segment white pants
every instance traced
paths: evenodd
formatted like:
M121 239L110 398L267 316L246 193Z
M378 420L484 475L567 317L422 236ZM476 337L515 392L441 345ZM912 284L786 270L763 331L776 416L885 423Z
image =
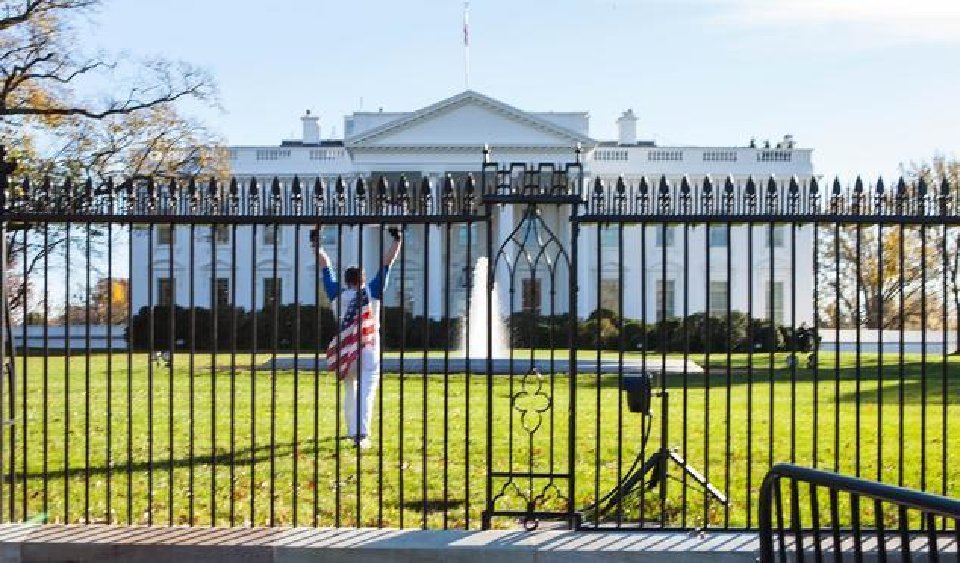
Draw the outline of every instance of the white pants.
M347 426L347 434L351 436L369 436L371 432L371 421L380 373L379 352L375 347L368 346L362 350L359 360L359 371L355 365L343 380L344 388L344 414Z

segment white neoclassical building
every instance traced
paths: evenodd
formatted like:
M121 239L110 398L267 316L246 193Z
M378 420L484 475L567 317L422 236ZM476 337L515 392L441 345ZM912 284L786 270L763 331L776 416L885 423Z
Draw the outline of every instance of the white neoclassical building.
M483 145L492 147L493 160L504 163L570 162L578 143L582 148L586 181L599 177L611 188L620 176L634 186L642 176L676 182L685 175L695 180L710 174L719 185L730 174L736 180L797 177L803 182L812 177L811 149L797 148L789 135L771 146L662 146L638 137L637 116L629 109L618 119L618 139L598 141L590 136L588 112L529 112L469 90L418 110L406 112L356 112L343 118L343 138L323 138L319 119L308 111L302 118L302 138L271 145L229 147L232 172L240 177L279 178L286 190L295 174L303 179L384 175L393 179L404 173L413 185L428 177L439 187L444 173L480 173ZM577 312L584 317L599 306L619 310L622 287L624 317L655 319L662 310L670 317L704 310L709 296L711 312L751 309L757 318L772 315L788 325L795 306L797 323L812 320L812 228L799 226L793 241L790 227L776 226L771 239L766 228L754 227L752 253L748 253L748 232L744 226L734 226L729 236L725 226L668 226L665 232L658 226L623 228L623 262L619 260L617 229L587 225L580 232L576 275L579 281ZM145 230L135 230L132 245L135 262L131 281L134 310L153 302L209 307L214 299L248 308L273 301L312 303L316 294L315 263L305 227L300 230L299 257L294 252L295 228L285 225L275 236L272 228L237 227L235 242L230 228L197 227L193 261L194 275L190 277L189 226L155 231L151 250ZM436 317L461 314L466 298L467 240L473 240L472 260L486 253L485 232L478 224L468 236L466 225L413 227L407 233L403 284L395 272L385 298L388 307L403 299L412 312ZM561 270L555 279L556 292L551 292L549 275L543 269L515 280L512 298L505 273L498 272L501 307L506 310L536 309L546 314L567 311L569 274ZM380 246L378 227L344 227L339 249L337 227L326 226L321 238L343 268L361 260L369 272L376 268ZM502 241L520 222L523 209L511 205L493 206L491 225L495 241ZM567 249L571 246L570 206L544 206L541 215ZM444 264L449 251L450 274Z

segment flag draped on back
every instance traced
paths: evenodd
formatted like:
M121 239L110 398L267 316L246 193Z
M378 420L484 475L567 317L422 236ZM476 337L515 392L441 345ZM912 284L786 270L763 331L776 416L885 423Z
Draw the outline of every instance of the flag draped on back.
M339 334L333 338L327 348L327 366L329 370L337 374L339 379L343 379L349 372L364 346L372 345L375 331L374 320L367 291L365 288L356 291L355 296L351 301L340 325Z

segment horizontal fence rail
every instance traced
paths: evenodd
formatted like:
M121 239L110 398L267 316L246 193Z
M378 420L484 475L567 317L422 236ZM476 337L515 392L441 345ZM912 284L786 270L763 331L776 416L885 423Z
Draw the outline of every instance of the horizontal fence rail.
M960 220L954 184L929 178L884 185L820 186L820 179L594 178L578 162L553 165L502 164L486 160L472 172L426 175L415 171L335 177L135 178L112 182L25 180L0 173L4 345L0 413L0 520L142 524L360 526L455 528L537 526L541 520L561 520L580 529L758 529L760 479L777 461L786 460L947 495L957 495L960 367L956 362ZM377 341L364 346L354 373L339 379L327 366L327 352L355 336L341 326L353 301L338 297L362 267ZM364 432L355 427L357 412L372 412Z
M759 519L760 529L760 559L761 563L801 561L811 554L814 561L823 561L825 554L832 554L831 561L841 561L851 553L856 560L862 560L867 549L876 553L877 560L884 561L892 558L895 550L902 561L913 561L924 554L929 561L938 561L944 546L952 543L952 552L956 558L960 536L960 500L878 482L790 464L776 464L765 476L761 486ZM919 553L910 553L918 542L913 530L925 528ZM941 525L944 521L953 526L953 534L944 534ZM894 550L887 546L892 540L897 544Z

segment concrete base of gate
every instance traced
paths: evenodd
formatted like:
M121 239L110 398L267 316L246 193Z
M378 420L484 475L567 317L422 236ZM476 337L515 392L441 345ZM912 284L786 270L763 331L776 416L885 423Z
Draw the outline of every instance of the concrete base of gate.
M728 563L755 563L760 548L757 533L704 533L640 531L435 531L364 529L129 527L65 525L0 525L0 563L33 563L63 561L79 563L120 561L138 563L175 561L179 563L224 562L269 563L344 562L452 562L490 563L497 560L513 563L632 562L701 563L705 561ZM940 562L957 562L957 543L952 534L939 538ZM927 560L927 540L925 535L911 536L911 560ZM866 538L862 546L864 562L878 561L877 542ZM900 560L899 537L887 537L887 559ZM843 561L854 561L854 549L850 537L842 537ZM824 559L834 561L830 539L824 540ZM812 538L804 538L808 557L812 559ZM788 552L794 545L787 537Z
M754 563L759 545L755 534L706 534L644 532L494 531L421 531L361 529L257 529L165 528L91 526L42 526L0 525L0 561L14 563L69 561L76 563L118 561L143 563L156 561L199 562L299 563L304 562L478 562L507 561L514 563L593 561L608 562L651 561L702 563L707 557L710 561Z
M412 353L401 358L394 356L384 356L380 369L384 373L405 373L409 374L432 373L464 373L487 374L487 360L481 359L454 357L447 358L431 356L424 360L423 356ZM622 369L624 374L653 373L679 373L698 374L703 373L702 368L693 361L680 358L663 358L650 354L645 361L636 358L624 359ZM505 358L495 358L492 363L493 374L524 374L535 368L541 373L570 373L570 362L568 358L544 359L535 359L516 357L512 360ZM299 370L314 371L318 369L316 358L312 355L307 357L301 356L297 358L290 356L273 358L258 367L262 370L290 370L296 366ZM596 360L581 359L576 362L577 374L597 374L598 364ZM599 364L599 372L603 374L619 374L622 366L617 360L602 360ZM326 369L325 357L321 357L318 368L322 371Z

